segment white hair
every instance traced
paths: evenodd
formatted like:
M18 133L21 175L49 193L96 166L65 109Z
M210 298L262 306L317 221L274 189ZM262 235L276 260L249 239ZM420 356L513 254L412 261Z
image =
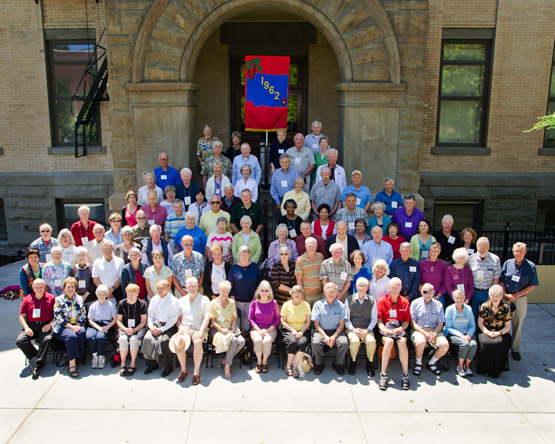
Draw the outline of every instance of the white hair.
M185 175L183 174L187 173L192 176L192 170L186 167L180 170L180 175Z
M450 220L452 224L453 222L454 224L454 219L451 214L448 214L444 215L442 219L442 223L446 221L446 220Z

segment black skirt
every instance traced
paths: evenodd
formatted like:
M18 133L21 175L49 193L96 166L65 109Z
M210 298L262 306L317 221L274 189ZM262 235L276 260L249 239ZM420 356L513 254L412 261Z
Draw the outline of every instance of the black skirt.
M511 335L507 333L499 337L493 338L481 332L478 337L480 346L477 362L477 371L480 375L485 373L494 378L498 378L503 370L505 370L507 362L508 356L512 341Z

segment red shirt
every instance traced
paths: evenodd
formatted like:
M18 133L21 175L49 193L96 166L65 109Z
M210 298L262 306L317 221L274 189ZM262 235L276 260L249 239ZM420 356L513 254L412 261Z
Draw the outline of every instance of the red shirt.
M400 246L405 240L402 236L398 235L397 239L393 239L388 235L387 235L383 237L383 241L387 242L388 243L392 246L393 254L393 260L398 259L400 256Z
M410 313L410 303L405 297L399 296L397 303L394 305L389 292L389 294L381 298L378 302L378 319L381 319L385 325L392 320L398 320L401 324L406 321L410 322L411 318Z
M139 287L140 289L138 297L138 299L145 300L147 296L146 284L144 279L139 270L135 270L136 278L136 283Z
M45 292L43 296L40 300L36 298L34 293L28 294L22 301L19 313L22 315L26 315L26 319L27 323L34 322L50 322L53 318L53 312L55 301L55 295ZM33 309L40 309L40 316L37 318L33 318Z
M317 240L317 252L321 253L325 259L327 256L325 247L325 243L322 237L314 233L312 233L310 237L312 237ZM306 252L305 239L306 241L305 235L299 235L295 240L297 248L298 254L300 256Z
M83 246L81 238L87 237L90 242L95 239L93 232L93 228L97 223L93 221L89 220L87 229L84 228L80 221L74 223L71 227L70 231L74 238L76 246Z

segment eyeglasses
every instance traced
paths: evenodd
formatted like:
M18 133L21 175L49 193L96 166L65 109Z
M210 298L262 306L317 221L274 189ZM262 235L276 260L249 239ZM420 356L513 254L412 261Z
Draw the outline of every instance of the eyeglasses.
M45 230L40 230L41 233L48 233L52 231L47 229Z
M136 217L137 220L146 220L146 217Z
M215 204L213 205L220 204L222 203L219 201L211 201L210 204Z
M434 293L432 292L434 292L433 288L432 290L426 290L428 291L422 290L423 295L424 294Z

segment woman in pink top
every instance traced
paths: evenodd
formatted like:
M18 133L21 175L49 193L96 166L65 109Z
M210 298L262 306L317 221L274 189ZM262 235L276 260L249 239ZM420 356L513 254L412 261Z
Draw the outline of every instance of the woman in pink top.
M453 253L452 257L455 263L447 268L445 279L445 284L447 292L450 297L446 299L446 307L454 303L453 291L458 289L464 291L466 297L465 304L468 304L473 295L474 289L474 281L471 268L469 266L465 265L469 257L468 253L465 248L457 248Z

